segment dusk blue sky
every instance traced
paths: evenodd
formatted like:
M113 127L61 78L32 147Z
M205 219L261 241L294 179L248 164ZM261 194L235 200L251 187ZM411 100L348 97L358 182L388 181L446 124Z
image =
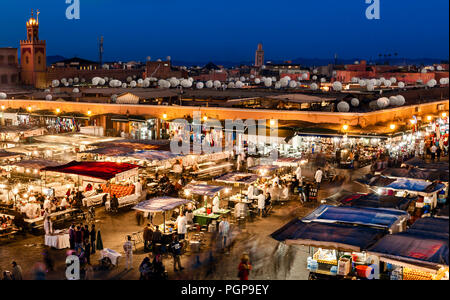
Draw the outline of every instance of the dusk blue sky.
M367 5L364 0L287 0L283 1L249 0L98 0L81 0L81 20L67 20L65 16L67 5L64 0L10 0L2 1L0 13L0 47L19 47L19 40L26 38L25 23L30 15L31 8L40 10L40 38L47 40L47 55L77 56L94 60L98 58L97 38L104 35L105 60L126 59L144 60L148 55L155 59L170 56L177 61L252 61L258 42L263 43L267 59L330 58L336 53L342 58L377 58L379 53L398 53L399 57L416 58L437 58L448 59L449 45L449 0L381 0L381 20L367 20L365 16Z

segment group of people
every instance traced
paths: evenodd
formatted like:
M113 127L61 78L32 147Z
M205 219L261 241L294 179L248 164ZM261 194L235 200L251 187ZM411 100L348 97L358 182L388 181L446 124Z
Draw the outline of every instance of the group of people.
M79 225L72 224L69 229L69 233L70 249L74 250L81 259L80 260L81 263L90 265L91 263L90 258L92 253L93 255L97 247L96 242L98 240L97 235L99 234L96 228L94 223L90 229L88 225L79 224Z

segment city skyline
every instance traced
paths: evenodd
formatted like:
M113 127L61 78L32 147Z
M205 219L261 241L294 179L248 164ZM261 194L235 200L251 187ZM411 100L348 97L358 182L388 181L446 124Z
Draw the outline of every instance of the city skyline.
M174 61L193 62L219 61L240 62L252 61L258 43L262 43L268 60L291 60L301 58L331 59L336 52L341 59L379 59L379 54L396 53L403 58L419 58L448 59L448 1L433 0L433 5L424 7L421 1L399 1L395 3L381 2L381 20L367 20L365 16L366 5L364 1L353 1L338 6L334 1L323 1L319 4L311 1L296 2L288 0L285 6L274 6L265 1L249 1L240 5L235 1L206 5L202 2L186 5L181 1L175 0L170 9L161 1L123 5L114 0L107 3L102 0L91 2L81 1L81 20L67 20L65 14L68 5L63 1L34 1L26 0L18 4L8 4L6 18L0 19L0 25L10 29L0 32L1 47L17 47L26 34L24 23L30 16L30 7L40 10L41 38L47 41L48 55L75 56L93 60L98 60L98 37L105 36L105 47L104 60L144 60L148 55L155 59L171 56ZM367 43L357 42L369 33L371 37ZM192 14L196 11L202 11L201 15ZM416 21L422 17L426 23ZM191 47L179 47L184 44ZM160 12L153 15L152 11ZM102 22L97 21L101 16Z

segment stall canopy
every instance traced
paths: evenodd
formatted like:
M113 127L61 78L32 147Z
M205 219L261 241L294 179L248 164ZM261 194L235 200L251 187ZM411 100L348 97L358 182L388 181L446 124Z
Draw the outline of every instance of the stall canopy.
M184 191L186 192L186 191L192 194L198 195L211 197L218 193L222 190L226 188L222 186L204 185L194 185L190 184L185 187Z
M433 183L420 180L401 178L397 178L395 179L382 176L375 176L367 175L362 178L358 179L357 182L371 186L381 187L390 189L399 190L404 190L423 193L430 194L442 190L446 186L440 183L434 182Z
M257 165L259 166L255 166L248 169L251 171L263 171L263 170L268 172L272 172L278 170L280 167L276 165Z
M449 237L448 233L449 221L444 219L428 218L424 218L417 221L418 223L410 229L405 232L386 236L381 239L369 249L370 252L379 256L402 261L409 263L449 265Z
M405 211L395 210L396 209L374 208L363 208L343 207L339 207L324 205L322 205L309 215L302 219L305 222L333 223L348 224L354 224L389 229L401 218L405 219L408 215Z
M106 181L111 179L122 173L138 168L139 166L131 164L125 163L103 162L81 162L73 161L65 165L44 168L42 171L48 171L90 177L104 180Z
M190 200L178 198L166 197L157 197L159 198L155 198L144 201L140 203L133 207L133 209L145 212L163 212L171 210L176 208L182 205L186 204L190 202Z
M443 189L446 186L443 184L426 182L417 180L405 179L398 179L384 187L389 188L397 190L405 190L417 192L430 193L436 192Z
M447 182L449 181L449 175L448 171L438 170L424 170L416 168L409 169L403 168L390 168L380 172L384 176L398 178L403 178L433 181L437 180Z
M58 163L58 162L50 160L39 159L35 159L33 160L23 160L19 162L13 164L14 166L21 167L27 169L27 168L32 169L42 170L43 168L50 167L55 167L61 165L61 162Z
M255 182L258 178L259 176L255 174L247 173L231 172L233 173L228 173L215 179L215 181L220 182L232 184L251 184Z
M271 237L280 242L285 242L288 244L297 244L301 245L336 249L342 251L363 251L371 246L387 232L383 229L350 225L345 224L321 223L314 222L306 223L297 218L271 234Z
M17 158L23 156L25 155L23 153L13 152L9 152L4 150L0 150L0 159L8 159Z
M283 157L285 158L280 158L273 162L273 164L282 167L294 167L299 165L300 163L301 165L302 160L301 158L289 157Z
M169 151L146 150L142 150L132 153L124 153L116 155L118 156L123 156L141 160L155 161L155 160L159 161L164 160L166 160L179 157L180 156L179 154L175 154Z
M407 210L411 202L418 198L416 197L401 197L381 195L373 193L369 194L353 194L339 198L339 204L343 206L360 207L386 208L390 208L402 210Z
M419 169L432 170L439 170L449 172L449 163L447 162L440 162L428 163L421 159L416 157L413 158L407 161L403 162L403 164L419 168Z
M101 147L103 148L99 148L85 151L80 153L81 154L95 154L107 156L112 156L129 153L131 152L131 149L127 147Z

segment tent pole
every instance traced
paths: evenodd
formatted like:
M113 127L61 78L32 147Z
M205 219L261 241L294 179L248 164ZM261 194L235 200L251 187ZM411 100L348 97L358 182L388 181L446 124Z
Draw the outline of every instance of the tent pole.
M167 212L163 211L163 231L164 229L163 233L165 234L166 230L165 231L166 227L165 223L166 221L165 222L166 213Z

